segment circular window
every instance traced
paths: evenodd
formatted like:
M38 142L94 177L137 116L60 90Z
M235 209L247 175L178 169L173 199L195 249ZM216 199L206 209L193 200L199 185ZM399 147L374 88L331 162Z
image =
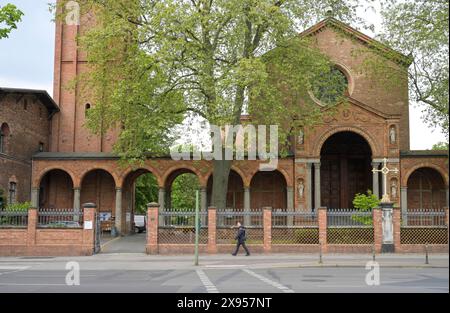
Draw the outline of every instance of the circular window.
M319 101L321 105L333 105L337 103L348 91L348 80L345 74L341 70L336 67L332 67L330 70L317 76L313 83L312 90L311 90L313 97Z

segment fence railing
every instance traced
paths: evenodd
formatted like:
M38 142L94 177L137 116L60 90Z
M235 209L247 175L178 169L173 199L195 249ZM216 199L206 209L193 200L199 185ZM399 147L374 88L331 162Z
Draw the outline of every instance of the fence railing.
M346 244L350 245L361 244L374 244L373 216L371 211L362 211L351 209L327 209L327 243L332 244Z
M319 245L319 226L317 213L311 212L289 212L280 210L272 212L272 244L277 245Z
M441 227L446 228L446 215L445 210L439 210L417 209L409 209L402 214L402 226L405 227Z
M238 222L245 226L247 228L252 228L256 227L257 228L262 227L263 223L263 211L234 211L228 209L224 210L217 211L217 224L216 224L218 228L223 228L223 227L227 228L231 227L236 226Z
M54 209L40 208L38 211L38 221L37 228L83 228L83 211L75 211L72 209Z
M1 211L0 209L0 228L26 228L28 224L28 211Z
M160 225L158 228L158 244L195 244L195 221L196 213L192 211L164 211L159 213ZM206 244L208 241L207 212L199 212L200 227L199 240L199 244Z
M195 227L195 221L196 213L192 211L165 211L159 212L160 222L160 227ZM207 220L208 212L199 212L200 226L207 226Z
M272 228L296 228L300 227L304 228L313 227L311 228L318 227L318 217L317 213L313 212L297 212L277 211L273 211L272 214Z
M363 211L351 209L327 209L327 223L328 227L335 227L350 228L354 227L358 228L365 227L373 227L373 220L372 211Z
M400 237L401 244L448 244L448 225L446 225L446 214L445 210L414 209L410 209L402 214Z

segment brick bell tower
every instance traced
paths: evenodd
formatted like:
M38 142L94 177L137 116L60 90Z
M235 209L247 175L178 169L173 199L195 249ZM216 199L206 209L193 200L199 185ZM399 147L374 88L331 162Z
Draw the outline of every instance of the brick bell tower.
M91 103L86 97L82 97L81 90L77 84L73 84L75 78L81 73L85 73L88 69L86 55L78 46L77 41L78 36L82 35L89 27L93 20L92 15L87 14L76 20L64 18L56 20L55 43L54 80L54 87L53 98L60 108L60 113L54 116L52 123L52 137L50 151L54 152L71 153L76 152L80 153L87 152L92 153L111 152L116 137L111 130L102 136L92 134L92 132L85 127L86 113L96 103ZM75 7L66 7L65 10L73 10L75 14L79 8ZM58 4L62 1L58 0Z

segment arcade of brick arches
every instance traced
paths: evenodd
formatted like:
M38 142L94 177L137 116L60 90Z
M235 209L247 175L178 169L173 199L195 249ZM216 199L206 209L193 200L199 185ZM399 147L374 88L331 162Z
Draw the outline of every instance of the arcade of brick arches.
M267 207L298 212L311 212L320 207L337 208L351 208L355 194L370 191L381 198L385 186L392 201L405 212L411 209L440 209L448 206L448 159L446 153L441 151L410 151L409 99L406 84L390 92L386 92L384 87L358 73L357 65L363 56L350 57L354 49L369 49L374 40L331 17L304 31L303 36L313 36L319 48L336 64L336 68L346 76L346 88L347 104L339 106L336 113L317 126L298 131L292 141L291 154L279 160L278 169L272 172L259 172L260 161L234 161L230 175L227 198L227 207L240 211L255 211ZM117 157L111 153L118 132L112 130L101 136L94 136L83 126L89 106L81 100L79 89L75 94L64 87L75 77L86 70L85 55L77 50L75 40L86 25L78 27L57 23L56 34L54 99L61 110L52 117L49 151L36 154L33 158L31 199L34 207L79 209L83 203L94 202L99 212L110 212L115 219L117 228L124 234L130 232L132 218L126 218L134 213L134 185L140 174L151 173L155 176L159 189L158 202L162 211L171 209L170 200L171 182L183 173L191 173L197 176L201 189L201 210L205 212L211 203L212 173L212 163L207 161L174 161L169 158L149 159L138 169L120 167ZM386 187L380 173L373 173L372 168L379 169L386 157L389 168L399 168L399 173L389 172ZM397 56L396 60L385 61L398 68L409 67L408 58L391 50ZM337 32L336 27L344 32L345 36Z

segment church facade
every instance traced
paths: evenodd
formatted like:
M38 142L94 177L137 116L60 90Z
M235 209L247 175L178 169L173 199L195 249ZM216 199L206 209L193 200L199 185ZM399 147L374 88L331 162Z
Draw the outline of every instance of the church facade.
M403 212L413 209L440 209L448 206L448 157L446 151L410 151L409 103L406 71L404 77L405 82L387 93L383 87L361 73L358 69L363 61L360 57L355 57L353 52L358 49L374 49L375 41L354 29L332 18L328 18L304 32L301 36L311 36L322 52L329 56L346 79L347 85L346 92L347 104L338 107L337 113L312 129L304 129L297 134L292 155L279 160L278 169L272 172L259 172L260 161L234 161L230 175L227 206L237 211L253 211L268 207L278 210L311 212L320 207L337 208L351 208L355 194L370 191L381 198L385 189L397 207L401 207ZM148 159L139 169L121 167L112 151L117 134L114 130L100 136L92 135L84 126L87 112L93 103L81 102L80 90L71 91L64 87L77 75L87 70L85 55L77 48L76 37L85 30L85 24L78 26L65 25L59 22L56 28L54 83L54 100L58 106L58 111L51 116L50 137L46 151L35 154L32 159L31 198L33 207L46 208L72 208L80 211L82 203L94 202L100 212L108 212L114 217L117 229L124 234L131 232L134 210L134 187L136 179L144 173L152 173L158 181L160 210L170 209L170 192L172 183L177 176L186 173L192 173L197 176L201 187L201 208L204 212L210 204L212 163L207 161L175 161L169 158ZM407 58L384 47L375 51L381 55L386 51L397 56L396 60L388 60L397 71L406 70L409 66ZM380 173L371 170L380 169L385 158L389 168L398 168L398 172L390 172L385 182Z

